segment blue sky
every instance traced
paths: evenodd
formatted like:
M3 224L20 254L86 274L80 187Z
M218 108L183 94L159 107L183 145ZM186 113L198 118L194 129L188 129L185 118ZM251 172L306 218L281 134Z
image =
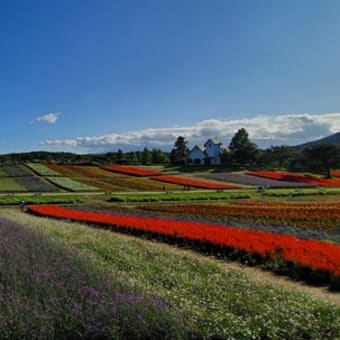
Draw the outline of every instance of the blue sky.
M159 147L166 150L172 147L177 135L184 135L191 144L204 143L207 138L217 136L226 146L237 129L243 127L247 129L251 138L262 147L281 144L293 145L340 131L340 1L334 0L265 1L253 0L96 0L0 0L0 110L2 123L0 130L0 153L40 150L86 152L98 152Z

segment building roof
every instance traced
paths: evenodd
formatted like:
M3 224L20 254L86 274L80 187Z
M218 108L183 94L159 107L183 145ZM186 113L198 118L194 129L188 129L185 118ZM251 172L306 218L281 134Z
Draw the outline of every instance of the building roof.
M205 146L209 141L213 144L218 145L222 145L222 144L217 138L217 137L213 138L209 138L204 145Z

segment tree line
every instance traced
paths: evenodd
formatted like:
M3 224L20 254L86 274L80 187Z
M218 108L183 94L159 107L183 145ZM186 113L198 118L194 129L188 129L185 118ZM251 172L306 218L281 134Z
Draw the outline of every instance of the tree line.
M310 146L304 148L292 147L286 145L276 146L272 146L266 149L262 150L253 142L249 138L248 132L244 128L240 128L232 138L227 149L222 149L221 160L222 166L232 169L243 169L245 168L282 170L286 169L290 171L314 171L322 173L329 178L331 177L331 170L340 167L340 148L332 144L318 144ZM187 146L187 142L183 136L178 137L170 154L170 160L172 164L187 165L192 162L189 157L190 151Z
M222 149L221 159L222 167L232 170L249 168L258 169L286 169L292 171L310 171L323 172L327 177L331 177L331 169L340 167L340 149L336 146L332 144L319 144L303 148L293 147L284 145L278 146L272 146L266 149L262 150L253 142L249 139L249 135L245 128L240 128L232 138L227 149ZM66 152L57 152L37 151L25 153L16 153L0 155L0 163L4 164L9 163L36 162L72 165L106 165L111 164L134 165L150 165L155 164L183 166L191 165L189 157L190 151L187 145L188 143L183 136L179 136L174 143L174 146L171 152L165 152L158 148L149 149L146 147L141 151L134 151L124 152L120 149L116 152L111 152L100 154L78 154Z

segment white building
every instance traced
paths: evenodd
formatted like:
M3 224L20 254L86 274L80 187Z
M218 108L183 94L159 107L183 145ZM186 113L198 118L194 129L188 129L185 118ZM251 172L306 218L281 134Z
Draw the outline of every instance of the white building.
M210 138L212 139L208 139L204 145L198 145L194 146L189 155L189 160L191 164L204 165L220 165L221 163L222 143L215 138Z

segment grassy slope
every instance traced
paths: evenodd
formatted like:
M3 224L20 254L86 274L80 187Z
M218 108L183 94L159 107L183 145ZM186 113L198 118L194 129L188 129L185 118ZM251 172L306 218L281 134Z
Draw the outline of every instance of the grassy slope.
M17 192L24 192L28 190L22 186L13 179L9 177L0 177L0 192L12 192L16 191Z
M267 336L271 338L301 338L305 336L313 338L335 338L340 332L340 309L313 299L307 295L293 292L252 280L239 270L227 268L224 263L214 262L201 256L194 255L159 244L103 230L83 226L78 224L44 219L25 214L13 209L1 209L0 214L29 226L79 249L91 257L96 265L114 275L118 275L145 291L150 291L170 299L174 307L179 308L185 313L187 326L204 337L215 335L232 336L238 338L258 338Z

